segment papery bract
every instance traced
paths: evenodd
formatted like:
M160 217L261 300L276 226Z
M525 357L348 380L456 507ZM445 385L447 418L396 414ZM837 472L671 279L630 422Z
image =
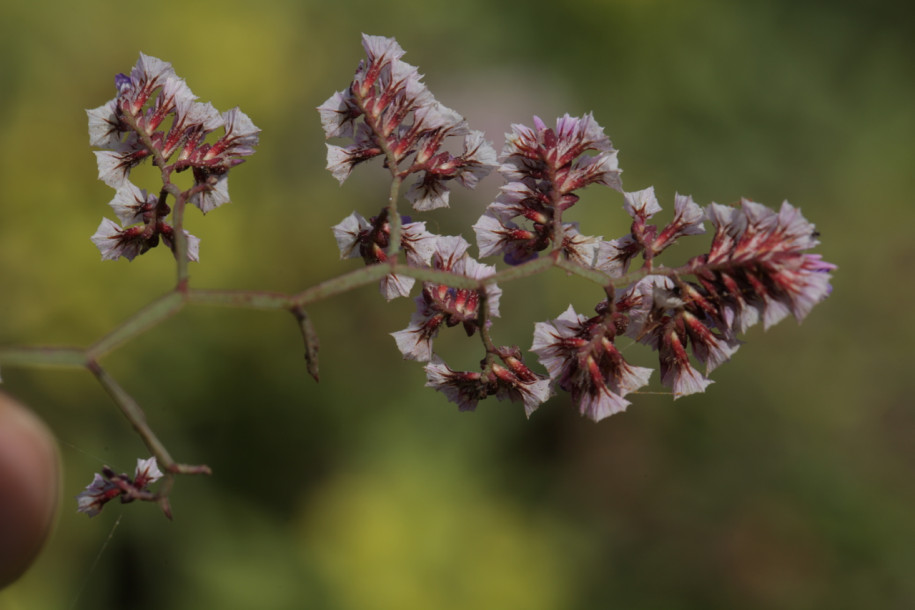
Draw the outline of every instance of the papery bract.
M620 190L616 150L589 113L582 117L564 116L558 119L555 129L548 128L538 117L534 117L535 128L512 124L512 132L507 135L499 170L507 184L502 187L500 195L487 209L474 227L482 256L502 253L507 264L517 265L533 258L552 244L568 257L580 264L591 267L599 239L585 250L575 246L584 242L569 241L567 234L570 224L561 222L561 214L579 200L574 191L596 182ZM595 150L594 157L583 154ZM520 222L532 223L530 228Z
M143 227L128 227L123 230L113 224L103 223L92 239L107 260L124 257L130 260L158 244L160 239L176 251L170 226L162 220L172 209L164 203L172 172L193 171L194 186L180 195L205 213L228 202L228 172L253 153L261 132L244 113L235 108L220 115L211 104L195 102L196 97L168 63L141 53L140 59L128 75L120 74L115 77L117 96L99 108L88 110L90 144L105 150L95 151L100 179L118 191L111 204L120 220L126 225L143 223ZM163 188L158 198L130 183L130 171L148 158L152 159L162 172ZM198 239L191 238L188 245L188 260L197 261ZM224 133L211 144L206 141L207 137L221 127Z
M461 115L437 101L423 83L417 68L400 60L404 52L393 38L362 35L367 61L361 62L349 87L332 95L318 108L326 138L353 138L353 144L346 147L327 144L327 168L342 185L355 166L384 153L388 169L401 180L414 174L416 178L404 195L417 211L426 211L448 206L450 192L448 182L454 180L471 189L497 165L496 153L484 139L482 132L470 130ZM444 148L446 138L463 137L463 153L454 156Z
M106 465L101 474L96 473L92 482L77 497L77 510L86 514L90 517L99 514L106 503L116 498L120 498L123 504L137 499L154 500L155 496L147 491L148 486L162 478L163 474L159 469L156 458L152 457L147 459L138 459L133 479L124 474L117 474Z
M570 307L554 321L536 323L531 350L539 356L553 383L562 389L571 393L573 402L578 403L581 414L597 421L624 410L631 403L623 397L648 383L651 369L631 365L626 362L614 344L614 339L620 331L612 313L606 312L589 319L579 315Z

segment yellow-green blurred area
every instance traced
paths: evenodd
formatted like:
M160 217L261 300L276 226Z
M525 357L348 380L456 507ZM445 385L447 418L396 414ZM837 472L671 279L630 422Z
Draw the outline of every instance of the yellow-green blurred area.
M348 84L362 54L360 32L396 37L439 100L462 113L500 149L510 124L592 111L618 149L628 191L654 185L667 218L676 192L691 194L699 204L736 202L742 195L775 207L787 198L818 226L825 260L838 264L832 295L799 326L789 319L767 332L753 327L733 361L716 371L707 393L672 402L670 395L633 395L629 411L595 424L581 418L565 396L556 397L526 421L521 405L489 400L467 414L424 385L422 366L402 360L389 333L407 326L414 303L406 298L387 304L372 286L317 304L309 310L321 339L321 382L308 378L295 322L288 314L193 306L101 361L144 408L150 423L179 462L210 464L213 477L178 479L171 495L175 520L169 523L152 504L110 505L95 519L77 513L74 498L104 463L128 474L147 450L89 372L3 367L4 388L44 417L60 439L65 473L58 526L32 571L0 595L0 609L504 609L915 608L915 415L912 392L915 141L915 38L905 2L688 0L272 2L5 2L0 12L0 344L89 345L174 284L174 261L162 246L132 261L103 262L90 240L114 192L98 180L84 112L114 97L113 75L130 70L141 51L170 62L198 96L223 111L238 104L263 131L257 154L230 173L231 203L204 216L189 208L186 227L203 241L190 281L194 287L297 291L362 264L340 260L330 228L354 210L371 217L384 205L388 187L379 162L359 167L341 188L325 169L324 139L315 107ZM530 347L533 323L555 317L570 303L586 313L602 298L599 288L554 272L503 285L502 317L492 328L496 342ZM620 193L594 185L570 213L585 234L616 238L629 231ZM474 237L469 227L498 192L494 176L471 192L455 187L451 208L421 215L432 231ZM482 356L479 341L454 328L436 344L455 366L471 366ZM152 191L156 175L146 167L133 181ZM625 352L641 364L653 357L634 345Z

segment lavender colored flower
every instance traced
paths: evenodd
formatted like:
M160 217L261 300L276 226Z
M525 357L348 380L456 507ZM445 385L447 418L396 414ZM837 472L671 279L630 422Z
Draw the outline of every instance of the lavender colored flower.
M536 323L531 351L538 354L541 363L547 369L553 384L571 393L573 402L577 403L581 414L597 422L624 409L631 403L623 397L647 384L652 369L630 365L614 345L614 338L620 333L623 320L608 310L590 319L577 313L570 307L554 321Z
M467 188L474 188L481 179L490 173L497 164L497 154L484 139L484 133L477 131L472 131L466 134L463 143L463 153L456 158L445 151L429 157L429 161L414 164L414 171L422 169L422 173L417 181L411 185L405 196L417 211L425 211L448 206L449 192L446 181L454 179ZM438 145L429 151L437 150L442 142L434 141Z
M661 209L652 186L638 191L624 193L624 209L633 219L629 234L617 239L601 242L598 249L595 266L612 277L618 277L628 272L631 261L641 253L650 269L651 260L683 236L701 234L705 232L703 223L705 216L703 209L688 196L675 194L675 212L673 220L660 230L654 225L646 224Z
M135 150L135 144L128 142L116 144L111 150L95 151L98 169L98 178L112 188L119 189L129 180L130 170L150 155L147 150Z
M152 194L147 194L146 189L141 189L128 181L119 188L109 205L114 210L115 214L125 226L141 223L153 213L158 202L158 198Z
M538 239L538 235L531 231L525 230L510 220L503 221L488 209L473 226L481 258L503 252L506 259L516 264L536 257L538 251L546 247L547 243Z
M148 485L157 481L162 478L163 474L158 467L157 461L155 457L151 457L146 459L138 459L134 479L134 483L137 488L143 489Z
M391 334L405 359L428 361L432 356L432 342L442 325L450 327L462 324L469 337L479 328L481 321L481 291L477 289L465 289L425 282L422 293L416 298L417 308L407 328ZM479 280L483 279L495 273L495 267L482 264L469 257L467 253L470 244L459 236L443 236L436 239L436 250L432 258L432 268ZM499 316L499 299L502 291L493 282L485 286L485 293L490 316L495 317Z
M122 229L117 223L105 217L90 240L99 248L103 260L115 260L122 257L130 261L147 249L142 227L137 227Z
M187 230L183 230L187 243L187 257L190 262L199 262L199 247L200 239L194 235L190 234ZM159 228L159 234L164 244L177 256L177 245L174 236L174 229L170 226L164 223L160 223Z
M201 170L195 169L194 172L196 193L188 200L201 210L204 214L230 201L228 190L227 174L221 172L213 173L208 170Z
M195 183L190 202L198 207L204 214L228 201L227 171L243 162L245 157L252 155L259 140L260 129L255 126L248 116L236 107L222 114L224 135L213 144L200 143L194 150L182 152L182 164L192 167Z
M122 228L116 223L104 217L91 240L101 252L102 260L115 260L122 257L130 261L158 244L160 239L175 253L175 245L173 237L174 229L163 221L159 221L154 232L147 232L143 226L137 226ZM199 260L199 238L184 230L185 235L188 241L187 259L195 262Z
M675 193L675 215L673 220L661 230L649 248L655 256L671 245L680 237L688 235L696 235L705 233L703 222L705 218L705 212L699 205L694 202L690 196L686 196Z
M196 102L196 97L168 63L141 53L140 59L128 75L120 74L115 77L116 97L100 107L88 111L90 144L103 149L95 152L100 179L118 191L111 204L124 226L136 224L141 226L122 229L113 223L103 223L91 240L102 250L103 259L132 258L159 244L160 239L174 250L173 231L163 218L172 211L165 203L165 188L158 198L130 183L130 171L150 156L160 169L166 186L172 173L192 170L195 185L181 195L204 213L229 202L227 172L253 153L259 137L259 130L245 114L236 108L221 114L210 104ZM198 240L191 235L188 246L189 260L197 260ZM220 127L224 134L210 143L205 140Z
M393 38L363 35L363 41L368 61L361 62L349 87L334 94L318 108L326 137L352 138L353 144L346 147L327 144L327 168L342 185L356 165L382 154L387 154L386 166L400 179L417 176L405 195L419 212L448 206L450 181L454 180L471 189L497 165L496 153L484 139L482 132L471 131L458 113L437 101L424 85L416 68L400 60L404 52ZM463 137L463 153L454 156L444 148L446 138Z
M350 89L339 92L336 92L317 109L319 113L326 138L351 138L354 134L354 123L361 113Z
M353 212L342 221L332 228L341 257L341 259L352 258L360 256L361 245L366 239L372 228L372 224L367 221L363 216L356 212Z
M109 501L121 495L122 491L120 487L102 477L103 476L95 472L93 481L84 491L77 495L78 512L86 513L90 518L100 513L104 505Z
M567 114L557 120L555 129L548 128L539 117L534 117L535 129L520 125L512 125L512 133L507 134L502 166L499 170L508 181L541 180L549 179L552 183L551 188L563 196L592 183L599 183L620 190L619 172L616 160L617 152L601 127L590 113L580 117L572 117ZM589 151L597 151L594 157L582 156ZM600 167L602 171L595 173L595 167ZM551 171L555 176L549 178Z
M642 251L642 247L630 233L621 238L613 240L600 242L596 256L595 267L613 278L619 277L628 272L631 261Z
M387 209L368 221L355 211L332 229L342 258L361 256L367 265L388 261L387 250L390 239L390 225L387 220ZM406 217L402 217L401 236L401 249L410 265L417 266L429 266L435 249L436 236L425 230L425 222L412 222ZM403 296L408 296L415 282L413 278L396 274L389 274L381 280L380 291L387 300Z
M563 223L562 253L566 258L584 267L592 267L598 252L599 246L601 240L600 236L595 237L582 235L579 231L577 223Z
M90 517L99 514L106 503L116 498L120 498L123 504L137 499L150 500L156 499L154 495L147 491L149 485L159 480L164 474L159 470L155 456L147 459L138 459L133 479L124 474L117 474L108 467L104 467L101 474L96 473L92 482L77 497L77 510L86 514Z
M595 182L620 189L616 151L592 116L588 114L580 118L567 115L557 120L555 129L546 127L539 117L534 117L535 128L515 124L507 136L499 170L506 182L495 202L491 203L475 227L482 256L501 252L506 262L514 265L536 257L538 253L553 245L574 261L591 267L598 245L598 239L570 237L570 232L577 233L570 224L561 222L561 214L579 199L574 191ZM584 153L596 151L592 157Z
M699 294L694 287L684 283L679 288L670 278L662 276L649 276L639 281L621 300L632 304L628 334L639 341L649 345L659 352L662 384L672 388L674 398L704 391L711 381L692 366L687 350L691 346L694 358L706 365L706 375L728 359L737 351L740 344L729 330L720 326L717 318L708 316L701 303L691 297ZM683 290L689 290L689 297L684 299Z
M643 223L662 210L659 204L653 186L642 190L624 193L624 210L634 219Z
M100 107L86 110L89 120L90 146L107 149L115 147L119 142L127 127L123 127L117 115L117 101L116 97Z
M442 359L433 355L430 363L424 367L427 377L426 387L430 387L445 394L449 401L457 404L460 411L474 411L479 401L489 395L488 389L482 379L481 373L473 372L455 371L448 367Z
M837 266L822 260L820 255L802 252L819 244L815 227L802 216L799 210L785 201L778 212L744 198L739 209L711 203L707 211L708 220L717 228L709 254L693 258L688 266L698 277L707 299L717 305L725 326L741 333L761 319L767 329L791 313L799 322L809 313L813 306L825 299L831 291L830 274Z
M520 351L517 347L511 348L499 348L496 352L506 366L493 362L491 366L491 374L495 379L497 399L523 403L526 417L530 417L539 406L550 398L553 393L550 380L534 373L522 362Z
M552 393L548 379L538 376L527 368L520 359L520 351L516 348L504 348L497 348L496 353L504 364L493 362L483 366L483 372L456 371L452 369L437 355L433 355L430 363L425 366L427 377L426 387L431 387L445 394L449 401L455 403L461 411L473 411L480 400L495 394L497 399L523 403L527 418L544 402L549 399Z

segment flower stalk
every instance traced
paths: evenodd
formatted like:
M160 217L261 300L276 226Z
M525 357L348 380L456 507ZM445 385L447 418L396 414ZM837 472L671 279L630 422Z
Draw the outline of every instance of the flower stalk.
M100 179L116 191L109 204L120 223L105 217L91 238L104 260L135 259L164 243L176 258L176 285L87 347L0 347L0 365L78 367L92 372L154 456L139 462L133 477L105 468L78 498L79 510L93 516L111 499L153 501L171 518L169 495L178 474L211 474L207 466L176 463L149 425L141 406L99 365L99 359L179 313L189 303L292 313L304 341L307 372L317 381L320 341L306 307L376 283L386 301L418 293L408 327L390 334L404 359L423 362L427 386L441 392L462 411L474 410L487 396L520 404L528 418L556 392L567 392L582 415L596 421L626 410L631 394L646 393L653 370L627 363L616 342L625 336L657 352L660 382L675 399L705 391L712 382L708 374L736 354L743 333L760 321L766 329L792 314L800 322L831 293L830 275L837 267L808 251L820 244L814 226L786 201L777 211L745 198L736 206L699 205L688 196L675 193L671 220L653 225L662 208L652 187L625 192L614 146L592 114L559 117L552 127L535 115L532 126L512 124L500 154L455 111L440 103L424 84L417 68L403 61L404 51L393 38L365 35L362 41L365 54L348 85L317 107L327 140L344 140L344 145L327 143L327 168L342 185L356 167L379 156L392 177L385 204L366 216L355 210L332 229L341 258L362 258L364 267L336 275L292 294L264 291L198 289L191 286L190 263L199 261L199 240L186 230L188 203L205 215L229 201L228 175L256 151L261 131L237 108L221 113L208 103L201 103L167 62L143 54L130 73L115 76L116 97L87 113ZM497 329L503 285L555 268L599 286L604 294L589 317L570 306L554 320L534 323L532 351L547 375L531 370L520 347L500 344ZM402 214L401 195L419 215L449 207L455 185L471 189L494 170L503 180L498 194L472 227L479 259L473 257L464 236L431 234L425 222ZM563 221L564 212L580 202L580 189L604 185L622 196L626 222L608 222L603 229L624 233L612 239L582 233L577 223ZM483 352L478 371L453 370L436 350L437 335L456 327L479 336ZM706 222L712 227L710 248L676 268L657 262L680 239L706 234ZM148 191L131 183L131 171L147 159L159 170L159 183ZM193 185L184 191L171 181L174 173L192 173ZM493 255L502 259L503 268L480 261Z

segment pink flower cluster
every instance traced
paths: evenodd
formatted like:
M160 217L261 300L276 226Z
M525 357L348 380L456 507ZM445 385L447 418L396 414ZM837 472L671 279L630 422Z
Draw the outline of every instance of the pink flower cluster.
M676 398L705 390L711 381L706 375L730 358L741 344L737 336L761 319L767 328L791 313L800 321L830 293L829 277L835 266L806 251L818 244L814 228L786 201L779 212L745 199L737 206L710 205L704 209L688 196L675 195L672 220L661 226L648 223L661 209L652 187L630 193L622 190L616 150L592 115L559 117L554 129L535 116L533 127L513 125L498 161L480 133L470 131L461 117L437 103L421 82L416 68L400 61L403 51L393 39L365 35L362 42L369 59L361 63L349 88L333 95L319 110L327 137L352 138L352 146L328 146L328 168L341 184L357 164L382 154L395 182L417 173L419 177L405 195L418 212L446 206L448 201L447 180L455 179L469 187L496 165L506 184L473 227L481 257L499 255L512 267L544 257L599 282L606 295L590 318L570 307L554 321L536 323L532 348L549 377L530 371L517 347L496 346L489 329L499 314L499 270L468 257L469 243L459 236L436 236L426 231L425 224L404 219L398 249L392 249L389 216L397 201L369 221L355 212L333 229L343 258L360 255L368 266L387 261L391 252L404 251L409 266L450 273L462 282L424 282L409 327L391 334L404 358L426 362L427 385L441 391L462 410L471 410L487 395L523 403L528 416L557 389L568 392L582 414L596 421L624 410L630 403L625 397L648 384L652 369L628 363L616 343L621 336L648 345L659 353L660 381ZM632 220L628 234L611 240L582 235L576 223L564 222L561 214L580 200L576 190L598 183L623 192L623 208ZM480 371L455 371L433 350L433 341L443 327L462 325L468 336L480 334L485 351ZM682 237L704 234L706 220L716 228L709 251L674 269L656 264L657 257ZM380 287L386 299L409 295L415 280L402 274L388 276ZM445 136L464 135L464 154L455 156L440 148ZM629 270L639 255L643 263L635 273Z
M621 190L616 149L590 114L579 118L566 115L557 120L555 129L547 127L539 117L534 117L535 128L512 124L512 133L507 134L499 171L506 183L496 201L489 205L483 215L474 226L481 257L502 253L507 264L518 264L537 257L538 253L554 246L566 257L587 267L593 263L600 238L581 236L576 223L562 223L561 214L580 200L575 191L595 183Z
M90 517L99 514L106 503L118 497L122 503L127 503L137 500L155 500L156 496L147 490L148 486L160 479L164 474L159 470L155 456L147 459L138 459L133 480L125 474L117 474L107 466L103 467L102 474L95 473L92 483L82 492L77 496L78 511L86 513Z
M362 36L367 60L360 63L353 81L347 89L335 93L318 109L326 137L351 138L354 144L344 147L327 144L328 169L342 184L357 164L384 154L387 165L399 180L415 174L417 178L405 195L417 211L425 211L448 206L449 196L448 182L454 180L471 189L495 167L496 155L480 131L471 131L462 116L436 100L423 83L416 67L400 60L404 52L394 39L377 36ZM462 137L463 153L455 155L442 148L448 137Z
M367 220L355 211L332 229L342 258L360 257L369 265L387 261L391 229L386 208L380 214ZM409 264L417 266L428 266L435 251L435 236L426 231L424 222L411 222L408 217L402 217L401 238L401 249ZM390 274L381 281L380 289L383 296L388 300L400 297L408 296L415 282L413 278L395 274Z
M194 185L179 195L205 213L229 201L227 178L229 169L241 163L254 152L260 130L237 107L221 114L209 103L200 103L182 79L177 76L169 63L142 54L129 75L119 74L115 77L117 96L99 108L88 110L90 145L103 149L96 152L100 179L117 191L110 205L123 226L105 218L91 239L100 250L103 259L134 258L159 244L160 238L170 249L175 250L175 228L164 220L171 210L166 201L173 172L193 171ZM161 170L164 187L158 195L137 187L129 179L131 170L148 158ZM199 239L184 231L188 242L187 257L198 261ZM221 129L223 134L219 138L210 135Z
M432 342L442 326L452 327L461 324L467 335L472 336L483 322L483 299L486 300L487 318L498 317L501 289L494 283L488 284L484 290L456 288L425 281L421 294L415 300L417 308L407 328L392 334L404 358L425 362L431 360L433 355ZM495 268L478 262L467 255L470 244L460 236L435 236L435 249L430 267L437 270L445 271L464 277L481 280L495 273Z

